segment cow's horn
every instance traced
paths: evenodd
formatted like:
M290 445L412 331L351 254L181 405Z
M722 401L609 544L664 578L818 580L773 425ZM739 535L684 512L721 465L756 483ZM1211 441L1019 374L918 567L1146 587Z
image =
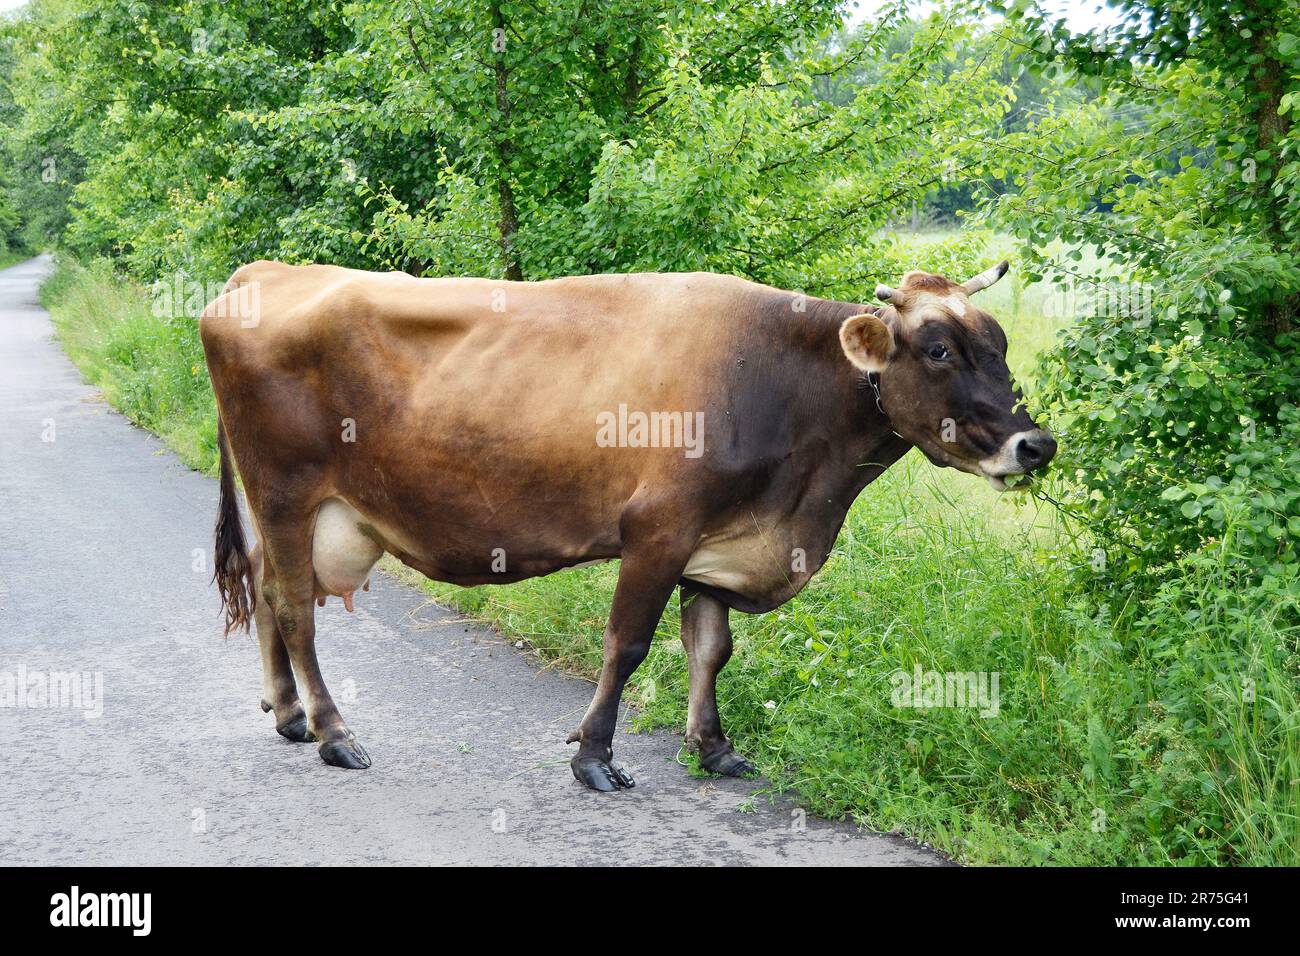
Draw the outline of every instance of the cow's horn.
M890 301L894 295L896 290L884 284L878 284L875 290L876 297L882 301Z
M1004 260L998 264L984 272L964 282L961 287L967 295L971 295L989 287L1001 279L1008 269L1009 265L1008 261Z

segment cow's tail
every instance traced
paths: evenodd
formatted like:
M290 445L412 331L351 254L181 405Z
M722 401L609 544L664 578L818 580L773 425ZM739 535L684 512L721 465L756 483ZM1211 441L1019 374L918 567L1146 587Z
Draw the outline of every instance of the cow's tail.
M219 507L215 530L214 580L220 592L225 618L225 634L241 629L248 631L256 603L253 585L253 575L239 512L232 457L223 424L218 416L217 431L220 461L220 478Z

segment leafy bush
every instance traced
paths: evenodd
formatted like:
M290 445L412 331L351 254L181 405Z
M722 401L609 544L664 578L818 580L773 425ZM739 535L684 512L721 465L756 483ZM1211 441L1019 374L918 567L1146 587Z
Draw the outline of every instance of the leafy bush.
M1044 376L1047 408L1065 423L1064 452L1057 466L1075 478L1080 491L1075 499L1113 570L1122 575L1178 575L1180 557L1225 542L1259 580L1295 567L1300 536L1300 490L1295 477L1300 466L1300 412L1287 396L1300 396L1300 366L1294 357L1300 334L1277 335L1275 343L1229 329L1221 320L1208 330L1201 319L1168 318L1159 314L1085 318L1047 358Z
M1300 169L1300 140L1290 120L1300 90L1293 4L1148 4L1125 0L1126 22L1110 33L1075 37L1019 4L1007 6L1010 16L1027 20L1030 49L1051 69L1100 81L1104 97L1042 120L996 144L1019 189L995 200L991 218L1018 235L1031 274L1045 275L1091 300L1046 362L1045 404L1065 438L1060 463L1078 482L1075 503L1106 553L1117 602L1185 572L1184 556L1228 548L1254 583L1290 579L1300 538L1300 491L1296 487L1300 349L1300 193L1289 187ZM1101 276L1079 272L1079 260L1091 249L1110 269Z

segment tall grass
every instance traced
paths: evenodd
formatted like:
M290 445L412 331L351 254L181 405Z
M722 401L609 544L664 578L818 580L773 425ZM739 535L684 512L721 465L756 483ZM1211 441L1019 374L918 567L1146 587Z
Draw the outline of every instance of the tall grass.
M718 683L724 726L776 787L793 791L811 810L921 837L966 862L1080 864L1300 864L1300 755L1296 588L1284 581L1266 593L1237 587L1229 535L1219 552L1188 557L1183 573L1140 602L1121 606L1089 584L1086 538L1078 541L1032 499L993 494L978 478L937 470L911 454L868 488L856 503L826 567L796 599L768 615L732 615L737 652ZM215 460L213 406L193 319L157 319L142 288L122 282L104 267L64 266L43 292L68 353L124 414L159 433L190 464L210 470ZM530 644L545 662L588 677L596 675L617 563L499 587L466 589L424 582L431 595ZM675 600L661 622L651 654L628 688L642 725L680 728L685 721L687 681ZM895 707L893 679L918 667L923 671L997 673L1000 683L996 716L967 707ZM983 305L1002 319L1013 345L1012 368L1030 376L1033 354L1054 335L1056 323L1043 316L1038 291L1005 288Z
M1079 583L1081 560L1068 547L1048 548L1028 529L1011 535L999 520L961 504L939 505L946 493L917 465L885 474L858 501L827 565L799 597L767 616L732 615L737 652L719 682L720 706L728 733L778 788L794 790L812 811L915 835L970 863L1112 865L1300 863L1295 611L1238 591L1209 566L1189 567L1187 578L1141 607L1116 613ZM462 589L426 582L431 595L532 644L542 658L591 677L599 670L602 629L618 568L612 565L566 572L505 587ZM642 726L683 727L688 680L674 601L628 691ZM998 673L998 713L948 707L925 710L894 706L892 678L917 667L924 671Z
M147 289L116 276L107 262L97 262L86 268L63 260L55 274L41 289L41 302L50 310L61 344L89 382L99 388L110 403L132 421L160 436L188 466L213 474L216 470L215 406L194 316L156 315Z

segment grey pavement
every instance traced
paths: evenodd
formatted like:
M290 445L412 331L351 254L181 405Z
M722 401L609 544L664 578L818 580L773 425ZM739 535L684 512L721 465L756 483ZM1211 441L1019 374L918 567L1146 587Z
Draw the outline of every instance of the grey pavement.
M762 781L696 780L675 762L681 738L668 732L633 734L622 724L614 748L638 779L636 789L614 794L590 793L572 779L564 737L585 711L593 685L545 668L493 632L467 623L394 578L378 575L352 616L335 600L318 613L318 648L326 678L346 718L375 761L369 772L345 771L323 765L314 746L284 741L258 706L261 684L256 641L241 634L222 640L217 594L209 583L217 482L185 467L156 439L107 407L64 355L35 296L51 262L43 256L0 272L0 706L0 745L0 865L211 864L943 864L943 858L907 840L808 817L783 798L751 797ZM4 682L55 672L102 675L102 716L88 718L78 706L44 706L34 693L4 695ZM89 678L80 703L94 704Z

